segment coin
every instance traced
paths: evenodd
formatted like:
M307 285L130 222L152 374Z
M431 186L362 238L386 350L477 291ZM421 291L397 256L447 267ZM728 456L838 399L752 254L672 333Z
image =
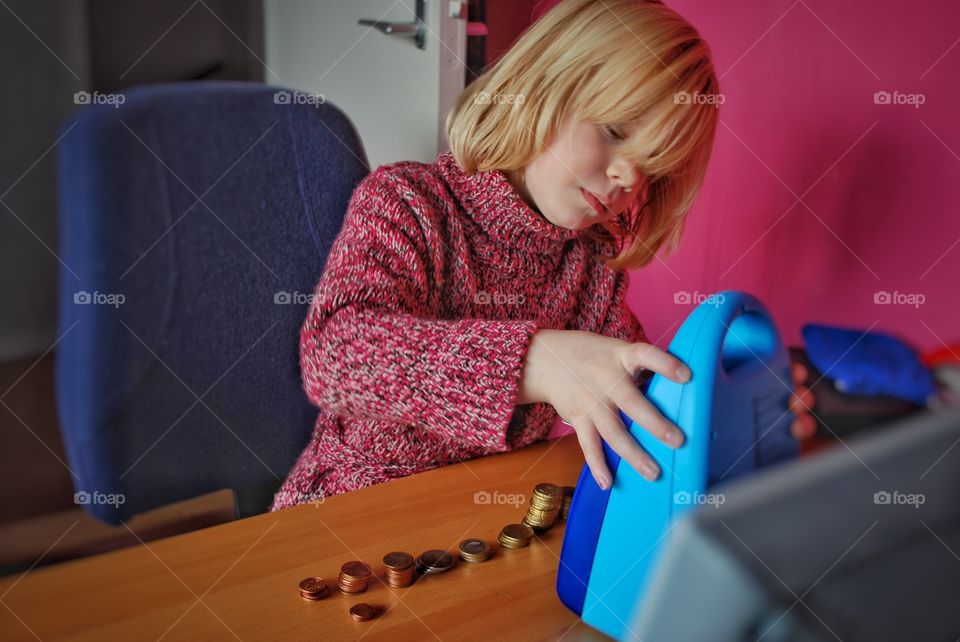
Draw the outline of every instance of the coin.
M532 538L534 534L533 530L528 526L520 524L509 524L503 528L502 533L511 539L520 540L528 540Z
M444 572L450 569L454 564L454 559L452 555L446 551L437 549L431 549L421 554L416 560L416 564L421 573L428 574L436 574Z
M321 593L327 590L327 584L322 578L316 577L309 577L302 580L299 585L300 590L307 593Z
M364 579L368 578L371 573L370 567L366 564L360 561L351 561L344 564L341 568L341 574L349 578Z
M388 586L395 588L402 588L410 585L413 581L415 572L413 556L405 552L391 552L384 556L383 561L385 568L385 580Z
M534 492L537 495L550 499L556 498L557 499L562 499L563 493L562 489L557 485L550 483L540 483L535 487Z
M575 491L575 487L571 486L562 486L563 495L560 517L563 519L568 519L569 514L572 503L573 495Z
M531 539L535 531L529 525L521 523L522 524L510 524L504 527L499 534L498 539L502 547L509 549L518 549L529 545Z
M492 554L492 550L487 543L482 540L476 539L467 539L460 543L459 548L461 558L468 562L475 563L483 562L489 559Z
M391 552L383 557L383 563L387 568L397 570L403 570L413 565L414 561L413 556L408 553L402 552Z
M354 560L343 564L337 582L338 587L340 591L346 594L356 594L366 592L368 585L368 580L371 574L371 570L369 566L363 562Z
M349 613L352 618L357 621L367 621L373 618L376 612L374 607L366 603L359 603L350 608Z

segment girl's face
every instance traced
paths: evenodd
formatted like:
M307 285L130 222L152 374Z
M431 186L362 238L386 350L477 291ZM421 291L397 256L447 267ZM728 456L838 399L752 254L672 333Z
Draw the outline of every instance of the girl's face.
M508 178L528 204L554 225L568 229L581 229L612 219L632 205L643 191L645 178L638 168L621 157L617 152L621 142L630 136L637 124L611 127L584 122L575 122L568 119L564 122L552 144L523 169L522 179L519 172L508 172Z

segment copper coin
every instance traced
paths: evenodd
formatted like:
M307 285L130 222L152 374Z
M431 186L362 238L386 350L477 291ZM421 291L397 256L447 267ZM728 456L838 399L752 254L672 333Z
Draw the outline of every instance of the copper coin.
M325 591L327 588L327 584L322 578L316 577L309 577L302 580L299 585L300 590L309 593L319 593Z
M306 593L301 591L300 596L301 594L302 599L309 601L319 601L326 598L330 593L327 591L318 594Z
M360 561L351 561L344 564L341 568L341 573L345 576L355 579L363 579L369 577L371 570L368 565Z
M575 486L563 486L561 490L563 494L564 499L572 499L573 495L575 491Z
M408 568L414 564L414 557L408 553L402 552L391 552L383 557L383 563L388 569L399 570L403 570Z
M371 619L375 616L375 611L374 607L366 603L359 603L350 608L349 613L352 618L357 621L366 621Z

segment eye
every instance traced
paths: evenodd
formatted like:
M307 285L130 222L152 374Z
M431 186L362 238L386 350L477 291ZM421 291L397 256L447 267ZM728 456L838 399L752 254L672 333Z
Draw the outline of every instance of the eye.
M616 141L622 141L625 139L616 128L605 124L602 128L604 134L608 139Z

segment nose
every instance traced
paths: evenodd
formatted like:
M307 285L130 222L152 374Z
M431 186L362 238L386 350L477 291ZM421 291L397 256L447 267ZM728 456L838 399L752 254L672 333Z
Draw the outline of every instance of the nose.
M607 172L608 178L616 185L620 187L623 191L632 192L637 186L642 177L642 174L637 166L617 156L611 163Z

